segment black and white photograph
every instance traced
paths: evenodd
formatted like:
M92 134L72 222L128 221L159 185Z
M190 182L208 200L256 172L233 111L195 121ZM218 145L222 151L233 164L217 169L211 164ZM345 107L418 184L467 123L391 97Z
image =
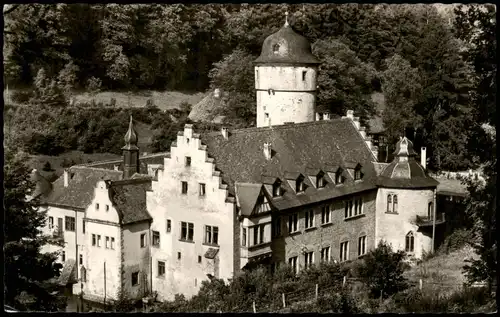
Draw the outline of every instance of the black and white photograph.
M3 102L4 312L131 313L322 313L363 314L458 313L497 314L498 246L496 219L496 119L497 61L496 4L484 3L27 3L3 4Z

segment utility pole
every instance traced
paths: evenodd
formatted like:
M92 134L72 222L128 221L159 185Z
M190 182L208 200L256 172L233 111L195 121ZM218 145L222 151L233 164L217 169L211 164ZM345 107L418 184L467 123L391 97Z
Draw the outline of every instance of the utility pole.
M106 262L104 262L104 307L106 307Z

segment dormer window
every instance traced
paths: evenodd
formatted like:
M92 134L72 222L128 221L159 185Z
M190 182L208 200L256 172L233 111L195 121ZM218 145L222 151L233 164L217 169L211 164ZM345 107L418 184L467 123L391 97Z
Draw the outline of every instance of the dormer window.
M361 179L363 175L361 171L361 165L358 164L355 169L354 172L354 180L359 180Z
M279 44L274 44L273 47L273 53L276 54L279 52Z
M337 184L341 184L343 183L343 179L342 172L343 172L341 168L339 168L335 174L335 183Z
M277 180L273 185L272 193L273 197L278 197L282 195L281 188L281 181L279 180Z
M299 176L296 181L296 192L299 193L304 191L305 189L304 177L303 176Z
M316 186L317 188L321 188L325 187L326 183L323 172L320 172L316 177Z
M257 202L257 213L262 213L267 212L271 210L268 202L264 195L261 194L258 199Z

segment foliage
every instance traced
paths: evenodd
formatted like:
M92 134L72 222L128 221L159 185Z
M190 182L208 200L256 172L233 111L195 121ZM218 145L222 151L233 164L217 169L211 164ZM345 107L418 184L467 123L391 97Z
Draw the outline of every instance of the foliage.
M44 165L43 167L43 171L48 171L48 172L52 171L52 167L50 163L50 162L47 161Z
M35 92L34 96L30 99L30 103L37 105L40 105L52 107L57 107L66 105L67 103L66 99L62 91L56 81L47 77L46 72L42 67L38 72L34 83L35 87Z
M88 79L87 84L87 90L92 94L96 94L101 90L102 82L99 78L93 77L92 77Z
M71 92L71 90L77 88L78 77L79 67L72 62L74 61L70 61L70 62L66 64L64 68L59 72L58 79L58 85L67 93Z
M61 265L56 263L57 255L52 253L41 253L41 247L47 242L47 237L42 235L40 228L45 225L46 214L38 209L38 202L36 198L28 201L25 196L34 190L34 185L31 180L29 171L25 163L27 158L22 155L7 152L5 157L4 178L4 204L5 208L4 239L4 260L5 278L4 294L6 303L16 307L22 307L29 310L48 311L58 311L64 303L58 295L51 295L56 285L50 280L59 276ZM30 303L23 303L20 295L28 294L34 300Z
M406 266L404 262L406 255L404 251L393 252L391 246L384 241L380 241L376 249L370 251L367 255L363 257L362 261L357 268L357 272L359 276L369 288L372 296L384 298L400 291L407 287L406 279L402 276Z
M464 228L459 229L455 230L448 236L445 239L438 251L438 253L445 253L447 254L453 251L457 250L466 245L470 242L473 237L472 231Z

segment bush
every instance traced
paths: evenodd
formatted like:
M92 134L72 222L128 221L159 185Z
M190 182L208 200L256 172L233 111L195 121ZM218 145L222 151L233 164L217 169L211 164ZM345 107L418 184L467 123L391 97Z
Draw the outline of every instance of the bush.
M400 291L408 287L406 280L403 276L403 273L406 268L404 261L406 254L402 251L393 252L391 246L382 240L378 245L376 249L370 251L357 266L356 270L359 276L370 290L371 296L376 298L379 297L385 298Z
M466 229L461 228L456 230L446 237L443 243L438 250L438 253L446 253L446 254L459 249L468 244L473 239L473 235L471 231Z
M102 82L99 78L93 77L92 77L88 79L87 84L87 90L92 94L96 94L101 90Z
M34 92L31 90L28 90L24 91L13 91L11 94L11 100L16 103L26 104L27 103L34 97Z

